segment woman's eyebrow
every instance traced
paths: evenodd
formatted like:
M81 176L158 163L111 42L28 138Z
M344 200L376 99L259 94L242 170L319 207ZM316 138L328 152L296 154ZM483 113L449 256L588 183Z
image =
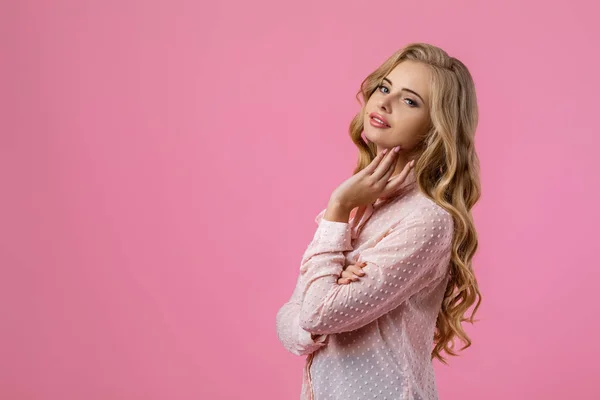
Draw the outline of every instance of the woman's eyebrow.
M401 88L401 91L407 91L412 93L419 97L424 104L425 102L421 96L416 92L410 89L406 88ZM389 82L390 85L393 86L393 83L387 78L383 78L383 80Z

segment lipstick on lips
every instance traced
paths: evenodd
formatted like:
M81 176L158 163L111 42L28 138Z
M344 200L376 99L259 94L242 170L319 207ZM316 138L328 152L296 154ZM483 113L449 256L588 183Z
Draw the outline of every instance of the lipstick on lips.
M380 128L389 128L390 126L385 118L379 114L374 112L373 112L369 114L370 120L370 124L375 127Z

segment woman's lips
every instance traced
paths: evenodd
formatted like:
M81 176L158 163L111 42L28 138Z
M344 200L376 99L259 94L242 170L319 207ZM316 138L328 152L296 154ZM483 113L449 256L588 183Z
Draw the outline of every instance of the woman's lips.
M370 117L370 125L374 126L373 127L385 129L386 128L390 128L390 126L383 124L379 122L375 119L372 117Z

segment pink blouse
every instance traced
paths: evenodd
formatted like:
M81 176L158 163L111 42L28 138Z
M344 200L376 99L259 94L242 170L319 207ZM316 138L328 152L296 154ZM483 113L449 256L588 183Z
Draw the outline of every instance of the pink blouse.
M437 400L438 394L431 356L435 324L449 277L453 224L452 215L421 193L415 181L414 169L410 171L400 193L390 198L380 198L370 206L354 208L348 223L324 220L325 209L314 218L318 227L302 258L296 285L290 300L279 309L276 318L277 334L285 349L296 355L306 356L300 400L396 400L400 399ZM345 265L354 264L361 261L367 262L362 270L367 274L345 285L336 283Z

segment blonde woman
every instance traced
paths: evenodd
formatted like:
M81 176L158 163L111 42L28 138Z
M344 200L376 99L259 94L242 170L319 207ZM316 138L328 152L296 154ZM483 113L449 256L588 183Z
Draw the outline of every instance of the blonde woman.
M425 43L412 43L395 53L363 81L357 96L362 94L361 110L350 123L350 137L359 149L358 164L352 176L332 192L327 207L316 216L317 229L302 258L296 287L290 299L277 313L276 326L279 339L286 349L296 355L307 355L304 371L301 399L326 400L406 399L433 400L439 398L432 362L434 357L446 364L442 351L454 356L454 339L458 336L468 348L472 343L460 324L464 321L474 323L473 316L482 302L471 261L479 243L470 210L480 197L479 164L474 144L478 113L474 81L465 65L439 48ZM476 303L470 318L465 318L466 310Z

